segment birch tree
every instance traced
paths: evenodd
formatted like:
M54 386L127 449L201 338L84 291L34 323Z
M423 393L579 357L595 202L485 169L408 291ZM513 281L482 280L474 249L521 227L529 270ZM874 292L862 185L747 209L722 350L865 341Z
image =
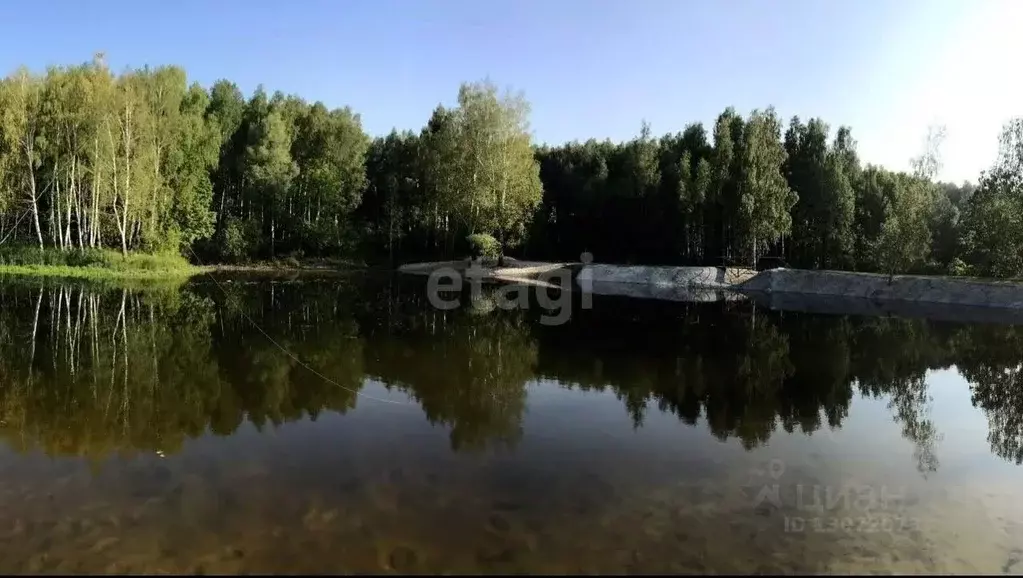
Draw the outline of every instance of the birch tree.
M797 195L789 186L781 171L786 158L786 153L781 141L781 125L772 107L764 111L753 111L746 124L741 155L742 174L739 191L739 222L740 236L751 258L751 263L755 267L762 248L790 232L792 222L790 210L797 200Z
M268 230L270 245L270 255L274 254L274 244L278 234L277 225L281 212L282 200L298 171L290 153L291 141L285 121L280 111L274 110L258 120L251 130L251 144L246 150L246 161L247 165L246 178L253 185L259 204L259 214Z
M453 133L454 159L450 165L436 167L442 171L450 171L448 178L441 178L452 190L447 197L452 203L451 211L470 234L478 232L496 233L503 241L520 242L525 221L540 202L542 194L538 165L533 157L528 126L529 105L522 96L508 93L499 96L496 86L488 81L461 85L450 129Z
M40 223L39 204L41 192L37 178L37 171L41 162L40 149L42 144L40 137L42 110L42 80L29 73L27 69L21 68L0 85L0 122L0 132L5 142L8 177L7 183L14 190L19 191L30 207L38 246L43 249L42 229Z

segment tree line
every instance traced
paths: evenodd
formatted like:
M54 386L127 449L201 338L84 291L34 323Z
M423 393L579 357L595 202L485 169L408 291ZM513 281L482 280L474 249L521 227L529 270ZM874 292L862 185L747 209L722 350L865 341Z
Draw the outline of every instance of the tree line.
M626 142L588 140L555 146L532 143L528 103L522 94L499 90L489 81L462 84L454 107L437 106L423 128L369 137L357 112L258 88L247 98L234 83L220 79L208 89L188 81L184 70L175 66L145 67L114 74L99 56L82 65L51 67L40 75L23 68L0 81L0 242L66 251L107 247L121 251L194 252L206 260L239 261L287 256L353 256L385 262L461 256L471 234L492 235L507 254L534 258L575 260L586 250L603 262L698 264L780 263L792 266L892 272L942 272L1006 277L1023 274L1023 119L1011 119L1003 129L999 156L974 184L937 183L943 130L932 132L909 173L861 163L850 127L832 128L820 118L781 120L772 106L743 115L727 107L709 128L694 122L680 132L654 137L645 122L638 136Z

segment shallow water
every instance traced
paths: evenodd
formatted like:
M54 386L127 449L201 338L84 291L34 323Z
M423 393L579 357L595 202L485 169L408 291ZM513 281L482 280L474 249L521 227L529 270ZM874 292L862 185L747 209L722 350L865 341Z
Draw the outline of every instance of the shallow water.
M0 289L0 572L292 572L535 573L772 572L1023 573L1023 377L1023 326L766 311L746 302L684 304L595 297L590 308L574 307L566 324L546 325L535 299L527 310L501 310L486 296L445 312L430 307L421 280L353 277L301 281L226 279L148 290L7 280Z

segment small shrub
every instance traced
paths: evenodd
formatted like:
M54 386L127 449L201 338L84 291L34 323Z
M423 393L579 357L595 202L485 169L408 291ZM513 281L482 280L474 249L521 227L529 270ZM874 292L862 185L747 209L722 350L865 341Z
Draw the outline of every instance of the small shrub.
M970 269L968 265L958 257L955 257L949 264L947 274L953 276L966 276L970 274Z
M225 226L223 234L223 241L221 247L222 257L230 261L238 262L255 253L258 243L258 233L251 222L232 219Z
M72 250L65 253L65 264L69 266L80 267L104 267L113 268L119 259L123 259L120 254L113 251L95 248L87 248L89 249ZM59 254L59 251L51 250L52 253Z
M468 243L471 256L476 259L483 258L499 258L501 254L501 243L491 235L487 234L477 233L478 234L469 235L466 239Z

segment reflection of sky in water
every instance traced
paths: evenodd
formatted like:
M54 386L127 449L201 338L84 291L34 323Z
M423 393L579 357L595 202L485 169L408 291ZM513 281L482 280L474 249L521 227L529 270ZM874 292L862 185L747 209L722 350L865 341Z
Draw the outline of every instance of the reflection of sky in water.
M1023 468L1009 461L991 455L988 440L989 424L984 412L972 404L970 387L954 368L928 372L929 392L933 399L931 413L943 438L938 447L942 465L937 474L955 480L973 478L976 482L994 476L1001 478L1013 478L1023 481Z
M683 460L698 464L727 461L754 462L776 458L800 463L810 456L818 459L818 465L831 464L843 471L855 471L858 465L880 476L911 482L923 479L916 467L913 444L902 436L899 424L894 420L889 398L855 395L840 428L830 429L825 423L817 432L786 435L779 424L767 445L746 452L735 438L720 442L701 422L692 428L670 413L656 411L656 404L650 403L642 426L633 431L631 421L613 392L585 392L563 388L548 382L535 385L529 389L530 406L524 425L527 432L522 450L537 449L530 442L544 441L546 451L557 451L567 457L579 452L620 453L627 457L672 461ZM941 466L926 478L932 484L982 482L993 477L1022 480L1023 473L1017 465L991 454L987 438L989 425L983 410L972 406L970 386L953 368L927 372L926 380L931 401L927 415L935 424L940 437L936 451Z
M830 462L847 464L866 463L902 477L916 474L912 443L901 436L898 424L893 420L888 398L855 395L840 428L831 429L825 424L815 433L786 435L779 425L768 443L747 453L736 439L717 440L701 421L691 427L670 413L658 411L655 403L648 402L643 423L636 429L613 391L586 391L564 387L554 381L544 380L529 384L527 409L522 424L523 435L510 454L558 461L563 465L592 462L611 457L626 463L687 461L695 464L736 459L741 461L813 455ZM447 427L427 423L417 403L398 391L368 380L354 410L342 415L327 410L312 420L264 426L260 432L247 421L229 437L209 435L186 442L185 452L194 456L225 456L235 460L263 452L287 449L288 461L298 463L335 454L388 451L400 455L412 447L416 453L440 456L450 453ZM927 372L928 391L932 399L929 414L942 438L936 447L940 466L931 481L961 482L992 476L1020 476L1018 466L991 454L988 442L988 422L983 412L972 405L970 387L954 368ZM0 444L1 461L11 467L27 456L13 452L6 444Z
M621 466L632 460L690 460L696 463L702 459L717 461L729 456L743 454L742 446L735 440L724 442L718 441L702 423L693 428L679 420L677 416L657 410L656 404L648 403L642 426L634 429L630 416L623 410L621 402L610 389L600 392L566 388L545 380L529 388L529 407L523 424L527 433L523 441L533 440L528 447L559 454L567 459L579 455L597 455L616 454L616 458L626 460Z
M928 476L935 483L962 483L986 479L992 476L1012 476L1018 479L1023 473L1018 466L992 454L987 439L989 424L984 412L972 404L969 384L952 368L927 372L926 380L931 400L927 414L935 424L939 437L936 454L940 462L938 470ZM833 431L823 430L814 433L812 437L821 443L821 451L836 453L844 459L868 460L902 476L912 476L915 472L912 443L901 436L899 426L893 420L888 397L854 396L848 416L844 419L841 428ZM801 443L798 439L779 437L779 443Z
M717 440L701 420L691 427L670 413L660 411L649 401L642 425L636 428L613 391L586 391L564 387L554 381L542 380L528 385L527 409L522 422L523 437L503 459L557 464L562 467L598 465L611 460L621 468L667 466L685 461L692 468L712 469L712 464L752 464L775 458L800 463L813 456L819 465L831 464L849 472L860 465L874 472L900 479L918 479L912 443L901 435L899 425L893 419L888 398L854 395L849 412L838 429L825 426L809 435L797 430L789 436L778 426L768 443L747 452L735 437L725 441ZM398 457L410 453L439 459L450 454L447 427L426 422L418 405L401 392L368 381L355 409L343 415L327 411L315 419L264 427L262 433L247 422L229 437L209 436L186 442L187 452L193 455L224 456L234 460L264 452L287 454L286 461L296 466L335 455L362 455L383 451ZM983 412L972 405L968 383L953 369L927 372L928 391L932 399L929 414L941 437L937 445L938 471L927 476L931 483L961 483L1005 476L1018 478L1023 474L1016 465L991 454L988 442L988 422ZM6 460L17 460L5 446L0 446L0 453ZM383 403L379 398L401 403Z

